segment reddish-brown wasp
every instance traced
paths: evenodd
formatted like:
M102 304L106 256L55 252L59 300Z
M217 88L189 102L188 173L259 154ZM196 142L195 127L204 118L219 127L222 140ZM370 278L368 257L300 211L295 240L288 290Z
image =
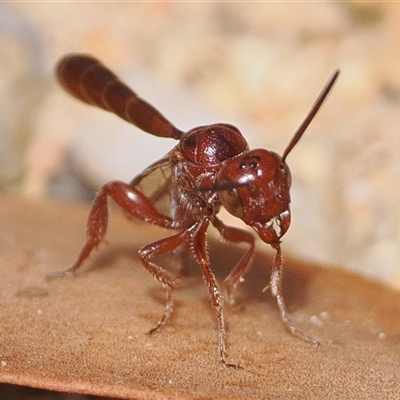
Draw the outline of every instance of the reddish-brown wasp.
M143 265L166 289L166 303L163 315L157 324L149 333L155 332L166 323L173 309L173 292L176 281L166 270L152 261L153 256L164 254L185 245L201 267L217 318L219 337L219 357L224 365L236 367L241 365L226 361L225 338L226 334L222 305L223 299L219 286L211 269L206 242L206 233L210 223L216 228L224 239L233 243L246 243L249 248L223 282L228 300L233 302L232 290L249 265L254 249L254 238L251 233L237 228L226 226L217 216L221 206L255 230L263 241L270 245L276 250L270 283L272 294L277 300L282 320L291 333L316 345L318 341L294 326L288 318L281 289L282 275L281 238L289 228L291 215L289 210L291 175L285 159L299 140L326 98L338 76L339 71L335 72L281 156L265 149L249 150L247 142L236 127L223 123L197 127L186 132L179 130L151 105L139 97L96 59L87 55L67 55L58 64L57 77L64 89L81 101L112 112L146 132L161 137L173 138L180 141L166 156L151 165L129 183L114 181L105 184L98 193L91 208L87 224L87 240L74 264L66 270L54 273L49 276L60 276L73 273L78 270L93 250L103 239L106 233L108 221L108 197L112 198L127 214L175 232L170 236L145 246L138 251ZM166 178L149 196L140 187L145 179L160 169ZM162 213L156 206L156 200L164 196L169 196L169 213Z

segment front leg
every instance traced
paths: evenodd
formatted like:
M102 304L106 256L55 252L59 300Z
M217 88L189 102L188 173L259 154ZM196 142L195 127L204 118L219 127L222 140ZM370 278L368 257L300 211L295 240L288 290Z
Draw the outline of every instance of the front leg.
M291 322L287 314L286 308L283 297L282 290L282 285L283 265L281 252L281 248L279 243L270 245L276 250L276 254L274 259L272 271L270 284L272 295L276 298L277 302L280 312L281 318L283 322L287 328L293 335L297 336L303 340L311 343L318 347L320 341L304 333Z
M210 268L210 261L207 250L206 243L206 232L209 224L209 220L204 220L201 224L192 239L192 251L202 270L210 295L212 305L216 313L218 326L219 338L219 348L218 346L220 360L225 366L241 368L241 364L228 362L226 359L226 333L225 322L222 307L223 301L221 293L214 274L213 273Z
M127 213L144 221L152 223L165 228L175 228L174 223L171 218L162 214L156 209L151 201L137 188L122 182L114 181L108 183L101 188L95 199L90 212L87 224L87 239L75 263L66 270L58 271L48 274L46 278L51 278L71 274L80 268L82 264L89 256L94 248L104 239L108 224L108 197L110 197Z

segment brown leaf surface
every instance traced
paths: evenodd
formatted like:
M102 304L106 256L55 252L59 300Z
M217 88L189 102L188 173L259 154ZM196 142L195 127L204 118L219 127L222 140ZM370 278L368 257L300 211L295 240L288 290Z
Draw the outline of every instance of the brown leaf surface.
M169 233L141 223L127 221L117 212L113 212L108 245L102 245L76 277L44 281L45 273L65 268L73 261L85 239L85 223L89 208L82 205L44 201L30 201L2 195L0 199L0 271L1 277L0 300L0 381L61 391L136 399L229 399L302 398L395 398L399 395L400 341L400 293L333 268L324 268L287 259L284 286L287 304L296 325L322 341L318 349L290 335L283 327L274 301L268 292L261 292L269 279L271 258L260 250L245 280L238 289L238 298L245 308L242 312L225 307L228 326L228 349L230 360L241 362L245 368L239 370L224 368L218 360L216 322L202 281L195 265L176 291L174 316L163 330L150 337L146 333L158 320L163 310L164 292L158 283L139 265L137 251L140 246ZM221 280L243 250L216 241L211 244L214 269ZM176 269L180 259L171 257L161 261Z

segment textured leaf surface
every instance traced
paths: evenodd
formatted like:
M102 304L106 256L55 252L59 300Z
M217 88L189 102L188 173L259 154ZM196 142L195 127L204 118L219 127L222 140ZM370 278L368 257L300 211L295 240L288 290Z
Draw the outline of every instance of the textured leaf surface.
M76 276L46 282L44 278L48 272L65 268L73 262L85 238L85 223L89 208L83 205L42 201L32 202L2 195L0 201L0 382L12 383L61 391L136 399L251 399L282 398L395 398L400 391L398 375L400 366L400 293L333 268L325 268L287 259L284 283L285 298L294 323L304 331L320 339L321 345L317 349L287 333L280 320L276 305L269 292L261 292L268 282L271 261L262 244L244 283L238 286L238 299L244 310L235 310L225 306L228 329L228 351L230 360L243 363L244 369L238 370L224 368L218 361L216 321L210 306L205 287L195 265L191 266L188 277L182 278L175 294L175 309L171 320L166 328L150 337L146 333L161 318L164 302L164 290L140 265L136 254L140 246L169 233L135 221L127 221L117 212L112 212L108 244L103 244ZM210 250L213 256L213 268L221 281L244 250L214 241ZM180 261L179 256L156 260L177 272Z

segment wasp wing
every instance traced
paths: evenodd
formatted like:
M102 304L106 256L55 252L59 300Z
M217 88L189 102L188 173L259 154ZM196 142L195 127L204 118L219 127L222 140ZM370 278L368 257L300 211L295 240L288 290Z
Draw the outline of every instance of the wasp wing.
M150 165L130 182L130 185L137 187L143 194L151 200L160 212L166 215L170 215L171 197L175 180L172 171L169 152L162 158Z

